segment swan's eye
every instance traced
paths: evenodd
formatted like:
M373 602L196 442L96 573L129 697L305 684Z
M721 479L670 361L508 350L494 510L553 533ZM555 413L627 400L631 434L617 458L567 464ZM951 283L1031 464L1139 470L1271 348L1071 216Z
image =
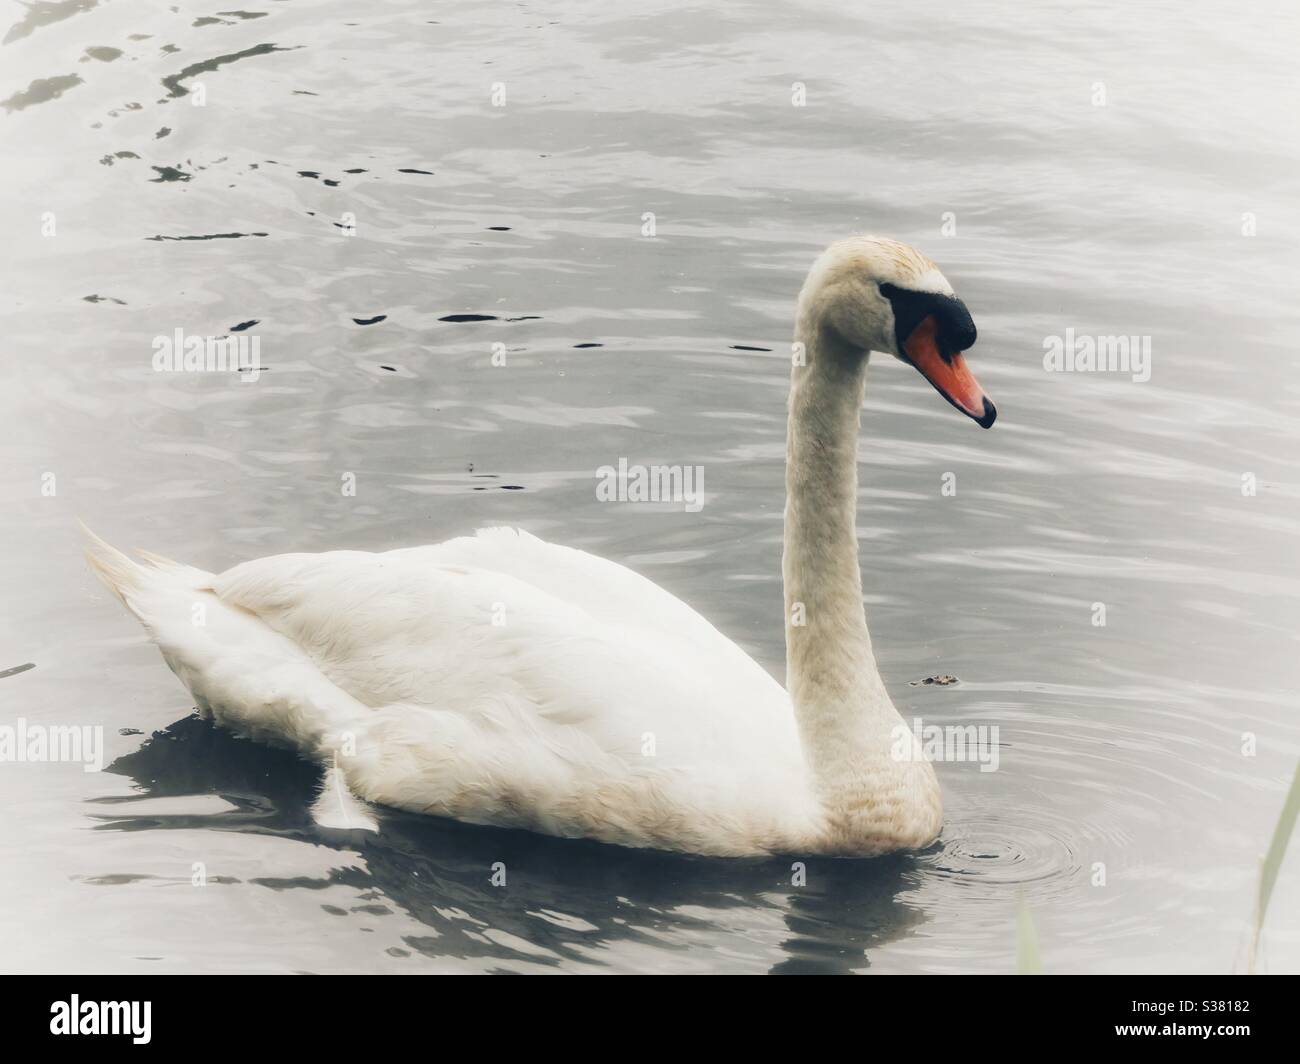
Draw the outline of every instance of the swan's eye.
M915 291L886 282L879 285L880 292L889 300L894 313L896 340L899 352L905 350L907 341L918 325L928 317L933 316L935 320L938 347L944 357L966 350L975 344L977 333L972 318L964 303L954 296L931 292Z

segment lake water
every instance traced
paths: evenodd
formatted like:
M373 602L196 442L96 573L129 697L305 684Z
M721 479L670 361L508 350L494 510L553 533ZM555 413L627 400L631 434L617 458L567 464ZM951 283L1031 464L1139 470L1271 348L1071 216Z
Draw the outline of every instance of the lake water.
M1045 971L1229 971L1242 965L1263 855L1298 757L1297 251L1295 5L940 3L871 9L818 0L795 4L276 2L241 11L50 0L6 8L0 56L3 257L1 671L1 720L103 727L105 772L64 764L0 764L0 966L10 971L236 971L1011 972L1021 905L1031 914ZM871 861L811 861L799 886L789 862L674 858L386 813L379 836L316 829L307 813L318 782L312 766L202 725L154 649L81 562L78 517L108 539L216 568L277 551L408 546L503 522L631 564L695 606L779 677L783 670L780 578L784 414L793 301L808 265L826 242L859 229L893 235L931 253L972 310L981 335L970 360L1001 416L983 433L893 360L874 360L863 421L859 526L867 605L883 675L908 720L999 726L999 771L941 763L948 816L941 842L924 853ZM619 459L705 467L703 510L597 503L594 472ZM248 321L267 369L258 377L153 371L154 337L222 335ZM1046 371L1044 346L1072 335L1150 338L1150 374ZM1292 852L1272 898L1260 968L1300 971L1300 863Z

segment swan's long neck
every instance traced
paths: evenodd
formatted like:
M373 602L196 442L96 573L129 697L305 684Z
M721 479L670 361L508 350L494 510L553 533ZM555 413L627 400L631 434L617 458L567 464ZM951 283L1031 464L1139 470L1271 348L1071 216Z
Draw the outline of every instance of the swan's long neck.
M864 614L856 534L857 444L867 365L866 353L848 346L804 312L795 334L806 355L792 370L787 442L787 496L783 566L786 614L787 678L805 756L816 791L834 831L845 836L889 832L890 811L878 808L882 790L904 780L933 778L928 765L918 770L891 759L896 727L902 723L879 677Z

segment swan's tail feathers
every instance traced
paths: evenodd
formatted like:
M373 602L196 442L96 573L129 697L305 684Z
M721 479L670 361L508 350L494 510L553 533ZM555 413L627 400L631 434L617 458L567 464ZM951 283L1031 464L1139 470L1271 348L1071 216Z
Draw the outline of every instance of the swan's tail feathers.
M83 527L87 538L86 557L92 569L135 616L158 647L171 670L190 691L199 707L224 725L253 738L279 741L322 761L326 735L356 729L367 714L366 707L333 683L302 646L270 626L256 612L225 601L213 590L217 579L212 573L149 554L146 563L136 562ZM351 796L340 776L337 787L332 780L327 790L334 796L332 819L340 826L363 827L370 818L361 804L339 805Z
M192 568L161 555L152 552L137 548L136 553L156 568L160 569L175 570Z
M352 793L335 756L327 765L321 791L311 809L312 818L318 826L343 830L362 830L378 832L378 824L367 805Z
M83 552L90 567L104 584L112 592L138 617L139 613L132 605L131 598L145 586L147 575L145 568L106 542L81 522L81 527L86 540Z
M210 589L213 577L210 573L143 551L138 552L149 564L137 562L102 539L82 522L81 527L86 539L84 550L87 563L109 590L151 631L159 595L171 595L179 590L191 594Z

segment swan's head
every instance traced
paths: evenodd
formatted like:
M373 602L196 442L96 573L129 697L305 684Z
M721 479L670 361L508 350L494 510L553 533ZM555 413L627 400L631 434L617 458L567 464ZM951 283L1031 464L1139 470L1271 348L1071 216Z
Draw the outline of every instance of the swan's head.
M896 240L859 235L831 245L812 267L800 297L800 317L828 329L853 350L886 352L917 369L949 403L987 429L993 424L997 411L968 368L962 354L976 341L976 329L969 312L935 264L926 255Z

